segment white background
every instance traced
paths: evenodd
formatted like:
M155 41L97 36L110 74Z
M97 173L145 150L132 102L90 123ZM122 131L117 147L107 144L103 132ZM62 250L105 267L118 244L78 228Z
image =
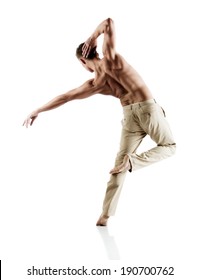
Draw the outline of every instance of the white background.
M0 183L0 258L2 262L3 279L41 279L27 276L27 269L33 266L40 268L46 267L63 268L69 266L77 268L82 265L97 267L112 267L120 271L120 266L175 266L175 276L168 279L199 279L199 196L199 93L200 47L199 30L200 22L198 1L163 1L157 0L139 1L104 1L80 0L66 1L62 0L50 1L45 0L25 1L3 0L0 5L0 92L1 96L0 109L1 134L0 151L1 170ZM92 78L92 74L84 70L75 57L75 50L78 45L89 37L98 24L108 17L114 18L116 29L116 48L139 72L153 93L156 100L165 110L177 144L177 152L175 156L167 160L127 176L115 217L111 218L107 229L97 229L95 223L100 214L110 170L113 166L115 156L118 150L122 115L122 109L117 99L98 95L84 100L71 102L57 109L41 114L31 128L27 129L21 125L28 114L54 97L80 85L87 79ZM154 145L147 136L140 149L142 151ZM67 279L67 277L54 276L53 279ZM122 276L128 279L133 276Z

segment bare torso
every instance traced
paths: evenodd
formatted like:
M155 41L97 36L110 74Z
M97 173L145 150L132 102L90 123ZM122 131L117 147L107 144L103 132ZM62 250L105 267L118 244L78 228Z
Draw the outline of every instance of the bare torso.
M115 61L108 61L105 57L99 61L99 68L97 72L95 72L96 76L94 82L102 84L102 93L110 94L120 99L121 105L124 106L138 102L141 102L153 98L152 94L140 76L125 60L120 54L116 54Z

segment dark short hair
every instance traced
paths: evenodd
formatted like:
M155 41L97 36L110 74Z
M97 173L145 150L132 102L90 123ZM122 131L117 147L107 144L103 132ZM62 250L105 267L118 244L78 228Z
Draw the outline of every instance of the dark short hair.
M87 59L91 59L95 58L97 54L96 50L96 46L93 48L92 48L88 56L87 55ZM84 44L85 43L81 43L77 48L76 50L76 54L77 58L80 58L82 55L82 48Z

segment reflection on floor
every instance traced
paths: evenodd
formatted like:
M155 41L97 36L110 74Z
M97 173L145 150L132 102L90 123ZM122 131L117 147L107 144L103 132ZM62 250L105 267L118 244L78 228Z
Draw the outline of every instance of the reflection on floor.
M109 234L109 230L108 227L97 227L98 232L99 232L103 242L107 256L109 260L119 260L120 258L120 256L118 248L116 243L115 240L114 236L112 236Z

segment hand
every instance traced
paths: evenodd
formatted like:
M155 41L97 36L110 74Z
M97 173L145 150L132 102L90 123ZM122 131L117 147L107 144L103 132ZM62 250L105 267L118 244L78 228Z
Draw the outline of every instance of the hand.
M97 41L96 39L94 40L93 41L91 37L89 37L85 42L82 48L82 53L83 57L87 58L91 50L92 49L97 46Z
M25 120L23 124L24 127L25 125L27 129L30 124L31 127L33 123L38 116L39 113L36 111L35 111L31 113Z

